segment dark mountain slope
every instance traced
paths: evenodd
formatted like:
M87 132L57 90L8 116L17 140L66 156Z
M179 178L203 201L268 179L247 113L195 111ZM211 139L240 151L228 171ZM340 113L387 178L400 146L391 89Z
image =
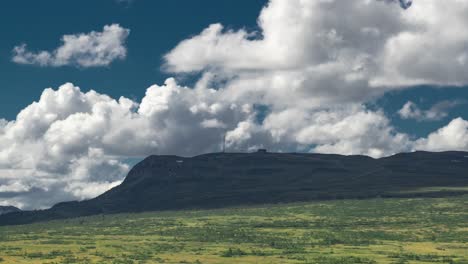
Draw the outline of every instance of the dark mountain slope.
M20 212L21 210L13 206L0 206L0 215L2 215L14 212Z
M0 224L21 224L54 219L101 214L194 208L211 208L257 204L294 202L327 199L360 198L425 195L437 196L459 194L465 191L448 191L425 193L407 191L427 187L455 187L468 186L468 153L458 152L431 153L426 152L414 152L378 159L362 156L352 156L309 154L252 153L217 153L188 158L173 156L150 156L135 166L121 185L92 200L58 204L49 210L8 214L0 218Z

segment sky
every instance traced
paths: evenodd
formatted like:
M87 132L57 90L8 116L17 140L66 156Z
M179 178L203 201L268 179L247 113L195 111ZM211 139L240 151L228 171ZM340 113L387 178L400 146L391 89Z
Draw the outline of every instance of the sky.
M456 0L326 0L259 0L193 1L171 0L33 1L17 0L4 3L0 12L0 166L0 205L13 205L25 209L47 208L58 202L92 198L121 183L133 164L150 154L171 154L187 156L220 151L224 134L228 151L245 152L263 148L280 152L337 153L347 155L367 155L377 158L416 150L437 151L455 150L468 151L468 31L468 2Z

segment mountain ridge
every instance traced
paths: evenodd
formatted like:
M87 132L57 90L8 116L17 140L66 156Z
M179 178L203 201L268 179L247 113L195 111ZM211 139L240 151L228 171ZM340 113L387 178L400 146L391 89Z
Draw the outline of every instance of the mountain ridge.
M2 215L15 212L19 212L22 211L18 208L13 206L0 206L0 215Z
M468 152L422 152L402 153L378 159L360 155L348 156L333 154L286 153L270 153L262 151L251 153L212 153L189 157L182 157L170 155L151 155L133 167L122 184L93 199L85 201L59 203L47 210L12 213L0 217L0 225L24 224L57 219L103 214L189 209L199 209L264 204L298 202L333 199L362 199L378 197L433 197L468 193L468 189L464 190L455 190L450 188L468 186ZM450 187L449 189L429 192L412 192L411 190L434 187Z

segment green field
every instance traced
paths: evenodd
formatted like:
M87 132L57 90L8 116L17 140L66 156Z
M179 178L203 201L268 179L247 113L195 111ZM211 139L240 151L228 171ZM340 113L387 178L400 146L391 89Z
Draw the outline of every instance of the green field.
M0 263L319 263L323 264L372 263L468 263L468 195L448 198L345 200L250 207L252 208L113 215L99 216L21 226L0 227Z

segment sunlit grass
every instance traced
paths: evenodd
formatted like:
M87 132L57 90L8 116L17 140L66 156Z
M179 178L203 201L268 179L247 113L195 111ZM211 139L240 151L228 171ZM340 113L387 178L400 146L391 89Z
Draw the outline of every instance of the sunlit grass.
M58 221L13 227L0 227L0 255L2 263L318 263L322 264L373 263L468 263L468 196L445 198L346 200L212 210L110 215Z

